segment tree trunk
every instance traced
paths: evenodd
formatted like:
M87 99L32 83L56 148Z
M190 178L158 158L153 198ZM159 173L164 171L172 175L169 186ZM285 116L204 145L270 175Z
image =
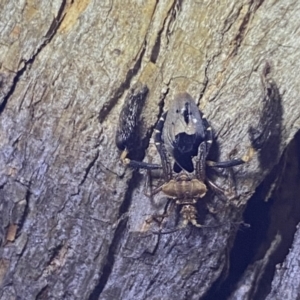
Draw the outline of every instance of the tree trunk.
M296 134L300 126L299 33L299 1L94 1L2 1L0 5L0 115L0 220L1 252L0 269L1 299L175 299L214 299L300 299L300 281L298 255L300 208L298 198L300 186L299 154L300 136ZM119 159L120 153L115 144L115 134L122 105L129 90L137 81L148 85L149 91L142 113L139 131L140 143L131 157L161 163L150 139L156 122L178 92L187 92L192 95L212 126L216 139L211 154L213 159L220 161L248 154L250 161L228 173L219 171L212 175L213 180L233 197L224 198L211 192L199 204L199 218L204 228L190 226L171 233L156 234L176 228L179 216L176 207L168 210L169 215L161 223L148 221L151 215L164 212L166 197L159 193L153 200L162 204L157 208L143 192L147 173L125 169ZM208 213L203 201L214 207L216 214ZM243 220L251 226L239 229ZM277 263L284 263L275 271Z

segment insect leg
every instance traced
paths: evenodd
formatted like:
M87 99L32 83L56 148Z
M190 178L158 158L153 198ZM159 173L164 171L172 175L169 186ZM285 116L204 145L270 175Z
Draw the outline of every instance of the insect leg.
M226 168L227 168L239 165L246 163L246 162L247 161L242 158L235 158L235 159L228 161L220 162L206 161L207 166L211 167Z
M121 155L122 162L126 157L129 151L135 147L136 143L136 131L143 105L145 101L148 91L148 87L139 82L133 86L128 93L125 99L124 104L120 113L118 127L116 132L115 141L118 148L124 152Z
M154 189L154 192L152 189L152 174L151 170L148 170L147 173L147 179L145 180L144 189L144 194L151 199L154 195L161 191L163 185L159 185L158 187ZM149 188L150 192L148 194L148 190ZM162 171L161 169L160 171ZM160 175L159 177L161 177Z
M161 214L154 214L149 218L145 221L148 223L152 223L150 222L154 221L160 224L162 223L163 219L169 217L170 213L174 208L175 204L175 201L170 201L166 204L165 211L165 212ZM158 220L161 219L160 221ZM161 232L160 230L159 232Z
M195 157L193 157L193 162L195 166L196 177L201 181L204 182L205 178L206 178L205 169L205 161L207 154L207 146L206 142L202 142L199 147L198 151L198 155Z
M215 183L208 179L206 179L206 181L213 191L214 191L219 194L223 196L225 196L225 190L221 188L216 184Z
M246 154L241 158L235 158L231 160L222 162L216 162L207 160L206 162L207 166L211 167L226 168L237 166L248 162L251 160L254 154L254 152L253 148L250 148Z
M123 161L124 164L135 169L145 169L149 170L154 169L161 169L162 167L161 165L157 164L148 163L140 161L132 160L125 158Z
M165 151L163 143L161 136L162 129L164 125L165 117L167 113L166 111L162 116L154 129L155 133L154 137L155 145L158 151L161 158L162 164L162 165L148 163L132 160L126 158L127 153L128 153L126 148L121 155L121 159L125 165L127 165L133 168L139 169L139 168L151 170L152 169L163 169L164 175L167 174L171 174L171 168L168 162L166 151ZM170 175L167 175L168 179Z

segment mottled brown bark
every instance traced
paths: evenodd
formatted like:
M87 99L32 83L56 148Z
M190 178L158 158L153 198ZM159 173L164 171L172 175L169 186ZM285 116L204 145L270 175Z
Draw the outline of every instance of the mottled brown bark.
M217 299L263 299L270 291L269 298L274 300L278 281L284 278L285 290L294 289L285 299L299 299L299 275L293 273L290 261L297 258L298 232L295 236L294 245L288 254L300 215L297 203L299 171L299 140L285 150L300 127L299 84L299 1L120 1L31 1L23 2L0 0L0 228L0 299L175 299ZM152 144L147 148L154 126L163 110L167 110L175 94L186 91L194 97L210 122L217 137L214 154L216 159L227 160L229 155L239 157L247 153L254 154L248 164L234 168L234 179L237 196L234 200L222 201L219 196L211 194L205 199L218 211L216 215L209 214L199 205L200 219L207 228L186 228L171 234L158 235L152 233L159 228L155 222L149 224L145 221L154 213L161 213L165 207L156 208L143 193L146 173L126 170L119 161L120 153L115 144L115 133L122 104L129 88L138 81L148 85L149 92L142 114L141 145L135 157L148 159L159 163L159 158ZM232 248L239 249L235 237L248 201L262 201L272 199L265 239L258 244L243 271L232 281L228 280L234 272L228 261ZM226 190L232 189L232 181L222 172L213 179ZM161 225L165 229L175 228L177 212L173 210ZM277 270L271 287L275 265L286 258L286 262ZM154 199L163 202L165 196L159 195ZM295 175L289 180L281 180L291 174ZM235 257L231 254L231 263L236 264Z

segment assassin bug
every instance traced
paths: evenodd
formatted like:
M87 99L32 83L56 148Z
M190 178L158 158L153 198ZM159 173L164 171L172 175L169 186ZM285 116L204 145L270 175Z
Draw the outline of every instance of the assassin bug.
M124 163L134 168L153 169L163 168L164 183L153 191L150 196L154 195L161 191L168 197L174 200L176 204L181 206L180 214L183 220L182 227L190 223L197 227L202 227L202 225L197 223L197 210L195 206L199 198L203 198L207 192L206 182L213 190L220 192L224 191L206 177L206 166L211 167L227 168L239 165L246 162L245 158L238 159L222 162L211 162L206 160L213 140L212 130L205 116L198 108L192 97L187 93L181 93L176 96L172 105L168 111L163 114L156 127L154 136L155 144L161 159L161 165L155 164L151 164L127 159L124 159Z

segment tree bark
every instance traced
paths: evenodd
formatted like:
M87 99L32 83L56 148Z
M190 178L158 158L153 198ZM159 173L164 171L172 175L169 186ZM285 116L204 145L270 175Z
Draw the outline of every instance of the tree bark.
M139 1L11 1L1 0L0 5L0 204L1 211L0 224L1 249L0 268L1 299L175 299L234 299L274 299L285 292L285 299L298 299L300 295L300 276L295 271L299 233L296 227L300 220L299 193L299 136L294 137L300 128L299 85L299 1ZM211 158L222 161L248 154L251 161L229 173L217 172L212 179L225 190L236 195L232 200L211 193L199 204L199 218L205 227L197 228L190 226L169 234L155 234L159 229L168 230L176 228L179 214L174 208L161 224L147 221L151 215L164 212L165 204L157 207L144 195L145 173L126 169L119 161L120 152L115 145L115 134L122 105L128 91L137 81L148 85L149 91L141 116L140 143L133 154L134 158L161 163L150 139L156 122L178 92L188 92L194 97L213 128L216 139ZM218 211L215 215L208 213L202 203L209 203ZM255 242L250 252L241 245L252 238ZM244 217L251 227L238 231ZM154 200L164 204L167 198L159 193ZM277 283L284 279L284 290L280 291ZM237 273L235 268L241 262L241 267ZM275 271L275 265L284 263ZM262 228L258 221L265 221Z

